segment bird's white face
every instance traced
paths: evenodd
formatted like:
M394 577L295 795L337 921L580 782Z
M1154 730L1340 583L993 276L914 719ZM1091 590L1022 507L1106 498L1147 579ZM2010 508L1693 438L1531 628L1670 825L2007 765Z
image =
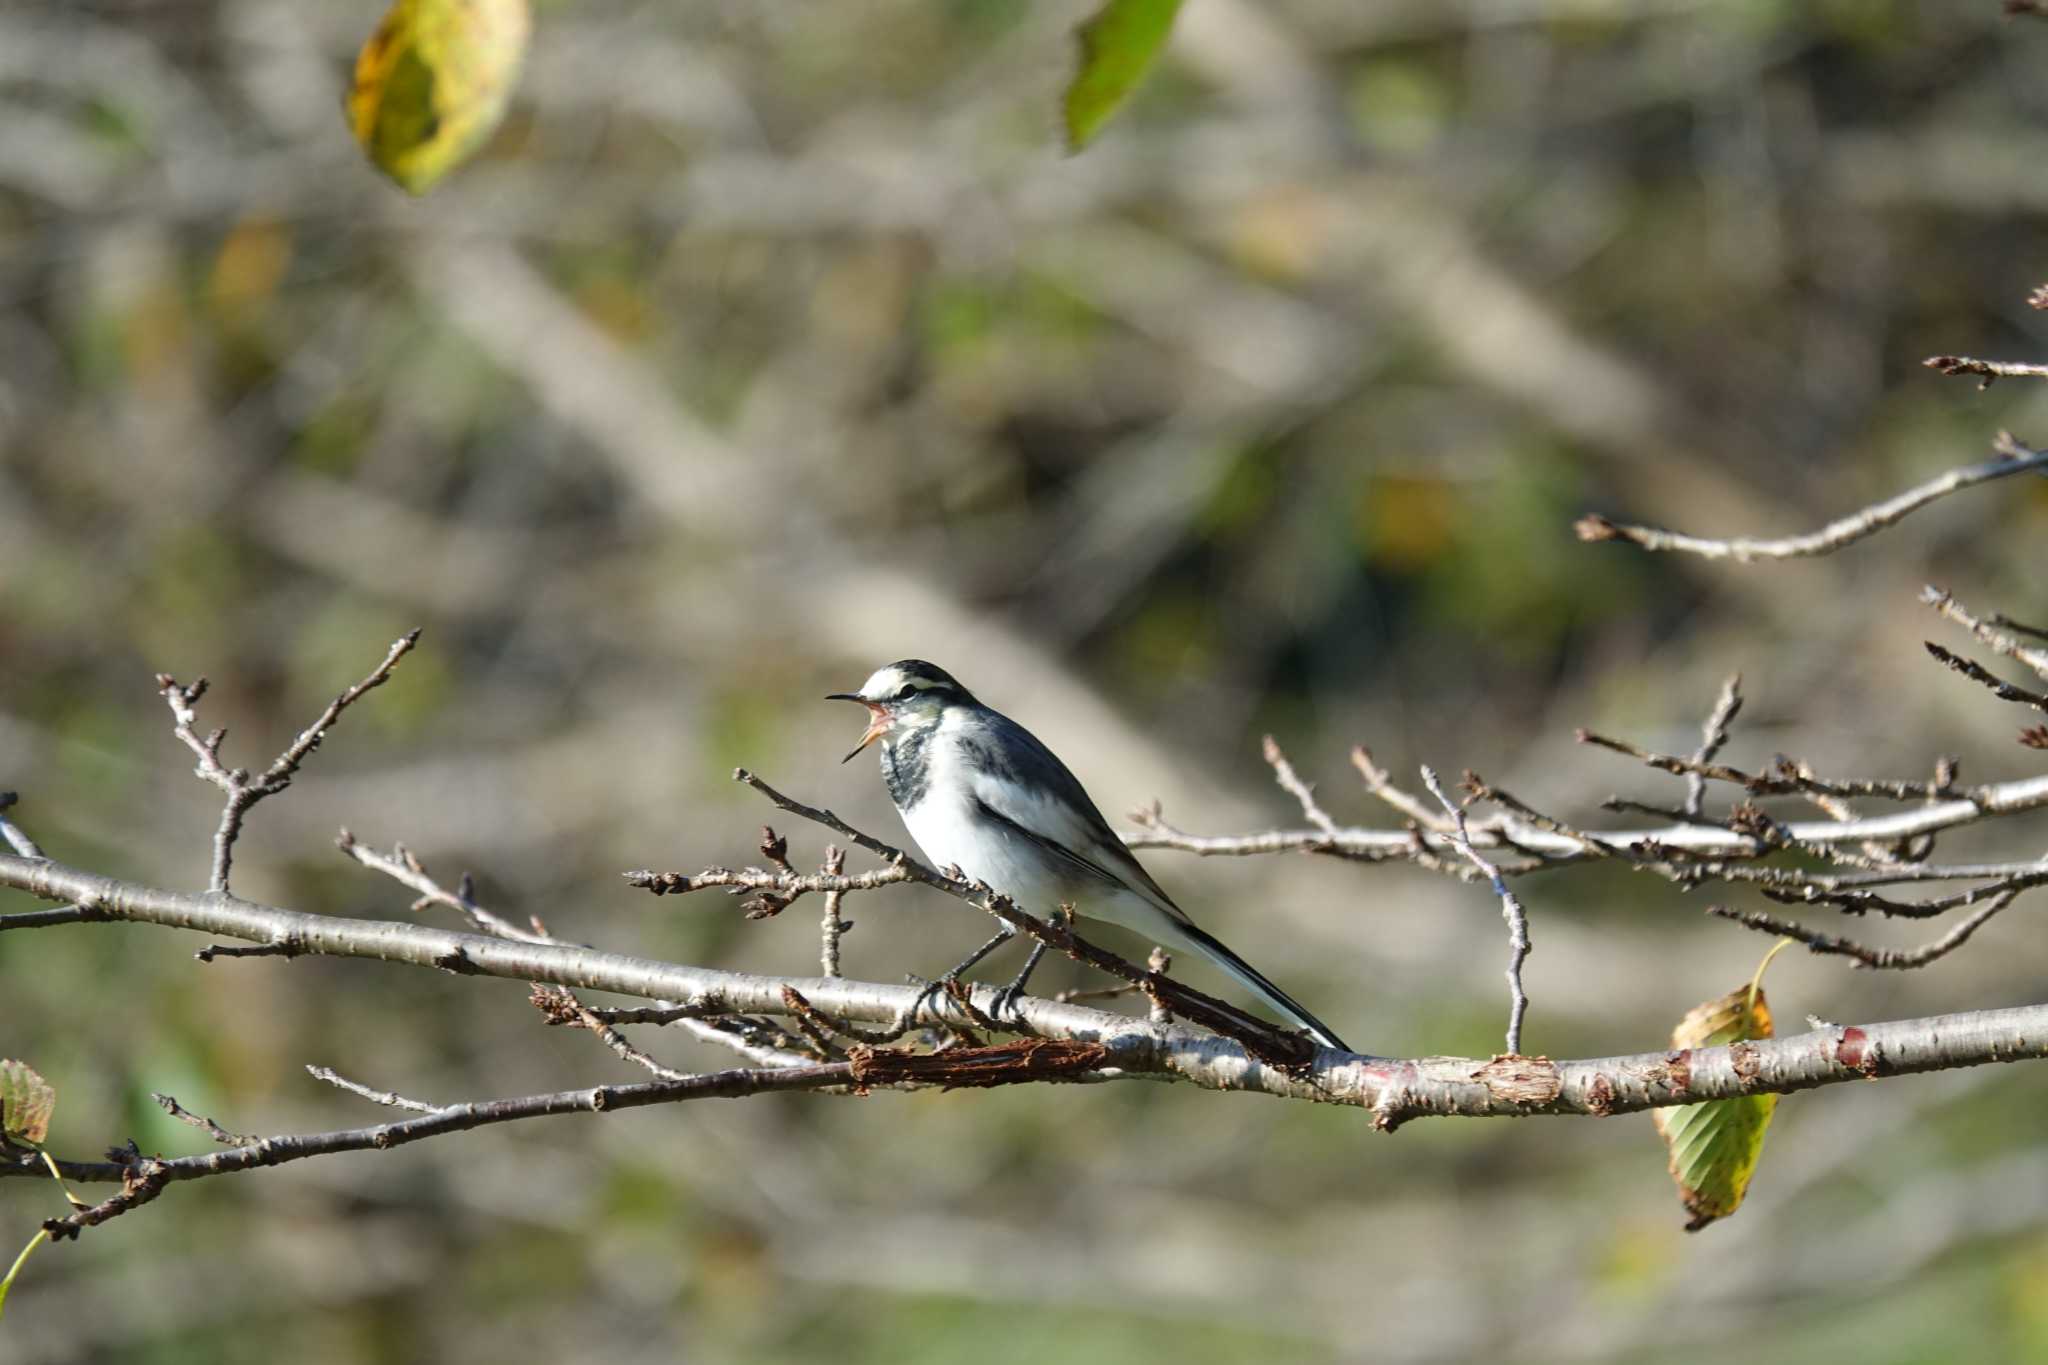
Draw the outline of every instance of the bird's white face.
M964 690L946 674L927 672L928 667L910 668L894 663L872 673L856 694L835 694L827 699L853 700L870 709L870 724L853 750L841 762L847 761L884 735L936 726L949 705L967 698Z

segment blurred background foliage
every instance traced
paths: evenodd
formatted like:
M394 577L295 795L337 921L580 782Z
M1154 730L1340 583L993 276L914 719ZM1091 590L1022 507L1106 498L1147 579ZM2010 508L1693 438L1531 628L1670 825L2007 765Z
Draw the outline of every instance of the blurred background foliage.
M528 74L501 135L432 197L410 202L360 161L338 110L375 7L271 0L14 1L0 16L0 775L55 856L164 885L201 886L215 804L169 733L152 673L215 678L205 713L243 763L267 756L414 623L423 646L253 821L236 864L242 894L337 914L405 915L408 897L332 853L337 826L477 877L490 904L602 946L765 972L813 971L814 916L744 924L730 901L629 896L619 870L747 862L765 809L726 780L737 761L890 837L898 830L871 767L835 765L855 726L817 698L904 654L938 660L1067 755L1111 813L1151 800L1204 833L1297 821L1257 756L1271 730L1342 819L1385 821L1346 777L1353 742L1398 770L1472 767L1528 800L1583 818L1610 792L1668 800L1674 788L1571 743L1583 724L1686 750L1722 676L1743 669L1751 698L1730 757L1755 765L1781 749L1848 776L1917 775L1951 751L1974 781L2026 773L2009 714L1923 657L1922 581L2025 619L2047 616L2048 483L1965 493L1830 561L1740 570L1573 542L1583 510L1720 534L1798 531L2048 425L2035 387L1938 379L1917 364L1935 350L2039 358L2047 26L1903 0L1190 0L1155 78L1085 156L1060 156L1057 105L1082 4L989 0L557 0L540 6ZM839 1100L791 1096L530 1126L173 1190L158 1206L34 1260L4 1325L9 1362L650 1360L1634 1360L2048 1360L2048 1163L2038 1076L2001 1069L1837 1089L1787 1102L1742 1214L1688 1239L1649 1122L1419 1123L1382 1139L1355 1113L1148 1085ZM305 1062L438 1100L625 1079L601 1048L541 1027L517 987L343 961L193 963L186 936L90 926L0 936L1 1052L31 1059L59 1088L54 1147L197 1149L148 1091L258 1133L367 1122L365 1107L306 1078ZM1302 859L1226 864L1155 853L1152 867L1192 910L1362 1046L1381 1053L1489 1053L1504 1017L1498 908L1475 888ZM1560 1055L1653 1048L1687 1007L1745 980L1766 945L1663 885L1600 868L1531 883L1530 1050ZM1780 1014L1855 1021L2037 1000L2038 933L2022 911L1929 973L1889 978L1798 954L1772 970ZM857 904L847 970L879 979L937 968L984 930L953 903L913 891ZM4 1190L10 1238L58 1206L25 1181ZM2039 823L1956 839L1956 850L2038 851Z

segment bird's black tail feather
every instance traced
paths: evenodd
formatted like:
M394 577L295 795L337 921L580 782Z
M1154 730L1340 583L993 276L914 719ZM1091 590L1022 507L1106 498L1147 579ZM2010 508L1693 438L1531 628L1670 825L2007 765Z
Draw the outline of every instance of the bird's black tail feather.
M1323 1046L1347 1052L1352 1050L1317 1018L1215 937L1190 922L1181 919L1172 926L1183 941L1171 946L1182 946L1200 953L1259 997L1272 1008L1309 1033Z

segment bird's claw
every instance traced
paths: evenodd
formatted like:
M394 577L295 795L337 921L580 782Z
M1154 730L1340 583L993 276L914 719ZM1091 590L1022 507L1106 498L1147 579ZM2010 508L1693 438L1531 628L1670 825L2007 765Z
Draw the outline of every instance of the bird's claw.
M991 1019L1000 1023L1022 1023L1022 1018L1016 1004L1023 994L1021 983L1013 983L998 990L992 1000L988 1013Z
M1003 1027L1014 1027L1023 1032L1021 1014L1018 1009L1018 1001L1023 997L1026 986L1047 949L1047 945L1041 941L1035 945L1023 966L1016 976L994 996L990 1013L993 1019L1000 1021L1007 1015L1011 1021Z
M957 977L942 977L935 980L929 980L913 974L906 974L907 982L922 987L903 1019L907 1026L918 1026L919 1018L929 1005L935 1005L939 997L948 993L952 983Z

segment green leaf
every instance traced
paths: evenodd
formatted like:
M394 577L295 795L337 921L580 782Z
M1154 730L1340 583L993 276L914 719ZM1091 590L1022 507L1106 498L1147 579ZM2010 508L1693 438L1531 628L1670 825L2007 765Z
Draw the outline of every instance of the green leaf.
M527 0L396 0L359 54L346 107L351 130L373 162L408 192L422 194L480 146L501 120L522 63L531 27Z
M7 1137L39 1145L46 1137L55 1102L55 1091L33 1068L18 1060L0 1058L0 1129Z
M1165 44L1182 0L1108 0L1098 12L1076 30L1080 65L1065 95L1065 119L1069 150L1077 153L1091 141L1140 84Z
M1685 1230L1694 1232L1738 1209L1759 1161L1766 1132L1780 1096L1761 1094L1652 1111L1653 1120L1668 1149L1671 1171L1689 1219ZM1771 1016L1762 988L1753 981L1728 994L1695 1007L1677 1026L1671 1042L1676 1049L1716 1047L1774 1036Z

